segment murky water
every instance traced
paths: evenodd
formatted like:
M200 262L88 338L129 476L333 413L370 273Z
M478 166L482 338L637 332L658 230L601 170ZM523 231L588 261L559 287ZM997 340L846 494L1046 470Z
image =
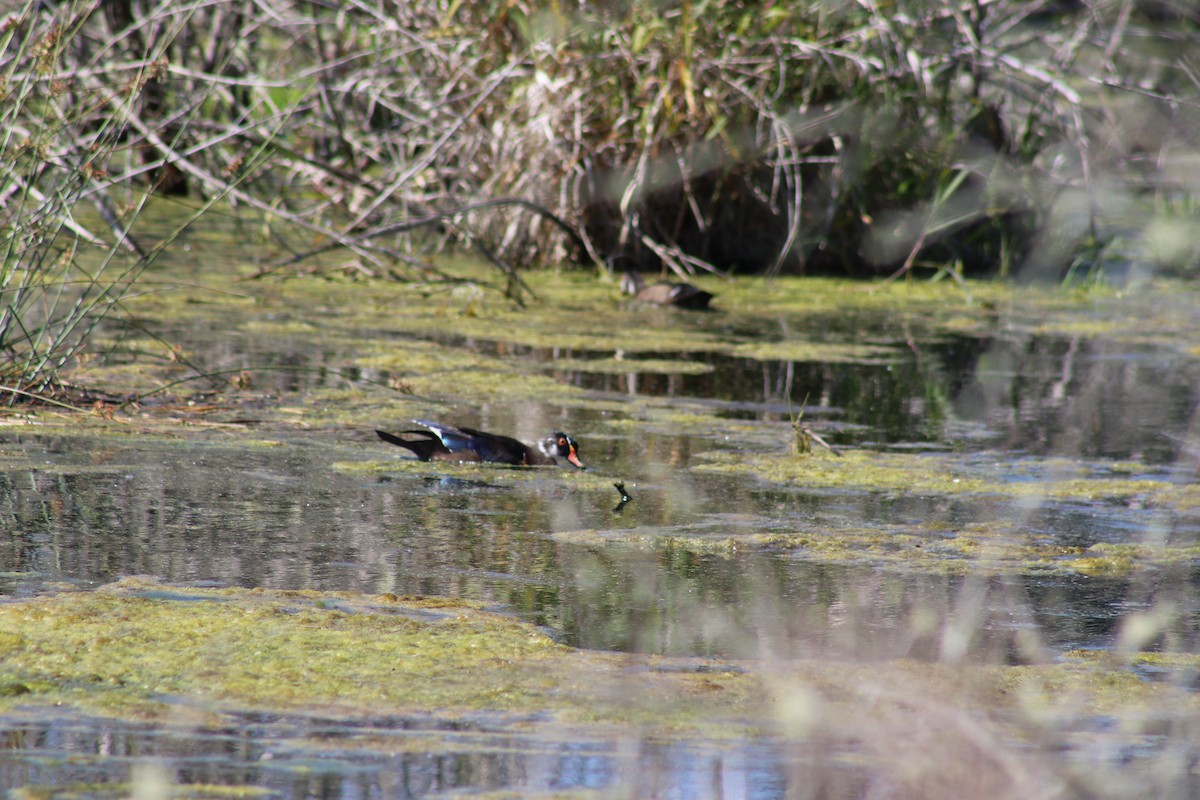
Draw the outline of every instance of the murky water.
M554 538L555 531L598 530L735 535L762 531L918 524L936 518L959 526L993 514L1017 513L1011 500L852 497L738 484L735 480L704 475L679 485L680 476L634 479L634 501L614 515L618 494L564 494L556 484L511 486L410 475L371 477L340 474L332 466L380 444L279 436L280 447L248 452L230 443L129 443L22 435L8 438L10 447L21 446L41 465L0 476L6 528L14 533L5 543L0 588L11 597L37 592L49 581L98 585L129 574L150 575L174 582L462 596L520 614L576 646L685 655L816 655L892 658L916 652L903 625L918 607L952 616L963 575L882 571L872 563L819 564L789 550L762 549L732 554L696 552L670 544L654 547L617 544L603 548ZM985 590L1004 613L987 627L979 658L990 662L1015 631L1035 623L1048 648L1104 647L1138 580L1020 574L989 577ZM1127 540L1156 524L1156 511L1064 503L1040 505L1023 524L1069 547ZM1196 520L1174 532L1195 537Z
M888 355L851 363L760 359L703 351L652 354L704 365L690 374L590 371L586 361L612 358L613 352L546 348L468 337L424 337L511 362L583 390L592 403L493 402L451 418L530 439L555 426L576 434L592 472L627 484L634 500L617 510L618 492L572 492L553 476L524 481L340 469L339 464L407 457L374 437L370 420L300 429L275 423L247 402L225 415L227 423L168 437L42 434L36 426L9 426L0 436L8 466L0 476L0 594L21 598L61 584L91 587L134 573L182 583L447 595L477 600L534 622L573 647L734 658L961 659L983 663L1037 663L1069 649L1111 649L1126 615L1168 600L1179 613L1173 648L1200 650L1200 576L1191 561L1106 577L1042 569L906 569L864 551L848 558L819 559L803 548L778 545L704 548L693 543L781 532L955 530L1004 518L1023 536L1070 549L1150 539L1197 542L1200 515L1122 501L941 495L813 488L693 470L710 452L786 452L793 434L788 418L807 398L806 419L832 443L850 448L958 453L965 469L991 470L1002 481L1035 481L1065 460L1096 474L1136 461L1140 477L1187 482L1196 469L1192 418L1200 391L1200 365L1192 355L1161 344L1049 334L1017 336L999 323L991 335L914 331L883 314L760 320L719 312L692 318L656 317L727 337L867 337ZM704 742L536 742L482 725L455 727L439 720L382 720L353 729L315 719L256 719L226 731L144 729L78 719L0 722L0 781L4 786L102 784L129 780L131 764L165 762L175 783L247 784L287 797L422 797L464 790L558 791L620 788L630 796L775 798L805 778L805 755L781 752L768 740L720 746ZM207 337L179 333L210 368L271 365L254 376L263 408L305 404L309 392L399 376L345 366L351 350L298 337ZM857 796L863 786L846 766L833 796ZM434 736L448 744L440 756L407 745L407 739ZM710 418L708 425L682 424L663 411ZM950 646L945 632L961 624L969 632ZM377 739L406 740L382 756ZM359 736L377 741L368 751L350 746ZM396 334L396 347L422 337Z

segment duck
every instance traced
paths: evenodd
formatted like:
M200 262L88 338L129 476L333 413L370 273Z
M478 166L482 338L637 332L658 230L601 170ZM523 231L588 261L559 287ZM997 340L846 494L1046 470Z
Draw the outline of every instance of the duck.
M663 282L645 285L639 272L628 271L622 276L621 287L623 292L631 295L638 301L661 305L667 305L690 310L706 310L714 295L686 282Z
M489 462L528 466L555 465L560 458L580 469L586 469L578 454L579 446L573 437L560 431L555 431L532 447L512 437L480 431L472 428L449 425L425 420L412 420L416 424L423 426L426 430L409 430L395 434L380 430L375 431L383 441L406 448L423 461Z

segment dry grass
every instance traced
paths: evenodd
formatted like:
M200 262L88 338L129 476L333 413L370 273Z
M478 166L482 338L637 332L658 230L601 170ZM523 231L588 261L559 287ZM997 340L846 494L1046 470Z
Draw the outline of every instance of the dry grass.
M107 247L113 258L132 254L115 285L134 277L164 237L141 233L135 221L146 191L188 199L197 210L220 198L230 213L261 219L292 270L322 249L346 248L349 268L365 275L410 278L438 276L426 255L452 244L473 246L501 267L512 297L525 291L517 267L538 263L608 263L620 255L643 269L901 274L925 267L952 274L991 272L1060 277L1114 262L1189 270L1200 258L1195 242L1200 126L1196 121L1195 12L1161 3L898 2L882 15L869 3L778 2L765 9L727 2L541 4L537 2L320 4L226 0L157 5L144 0L47 4L29 1L0 18L5 133L0 142L0 204L4 209L6 287L50 262L71 266L78 246ZM53 310L38 317L11 295L4 347L25 350L12 319L28 330L54 323ZM86 223L76 211L93 207L104 222ZM95 281L72 271L54 286ZM55 340L86 338L87 325Z

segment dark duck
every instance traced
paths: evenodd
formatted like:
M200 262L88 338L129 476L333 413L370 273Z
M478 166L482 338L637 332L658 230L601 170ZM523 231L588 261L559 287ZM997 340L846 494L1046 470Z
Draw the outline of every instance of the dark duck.
M692 310L703 310L708 308L713 295L691 284L683 282L662 282L646 285L638 272L628 271L623 274L621 283L622 291L633 296L637 301Z
M536 448L511 437L481 431L466 427L459 427L422 420L413 420L427 430L409 430L394 434L380 430L375 431L384 441L406 448L425 461L490 462L524 466L555 465L560 457L579 469L585 468L578 455L578 444L574 438L562 432L555 432L540 441Z

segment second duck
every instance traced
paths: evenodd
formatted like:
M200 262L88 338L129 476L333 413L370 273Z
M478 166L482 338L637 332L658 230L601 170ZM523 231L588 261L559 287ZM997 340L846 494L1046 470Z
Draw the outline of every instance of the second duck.
M621 286L623 292L632 296L638 301L658 305L671 306L692 310L706 310L713 298L712 294L688 283L682 282L662 282L646 285L638 271L626 271L622 277Z

